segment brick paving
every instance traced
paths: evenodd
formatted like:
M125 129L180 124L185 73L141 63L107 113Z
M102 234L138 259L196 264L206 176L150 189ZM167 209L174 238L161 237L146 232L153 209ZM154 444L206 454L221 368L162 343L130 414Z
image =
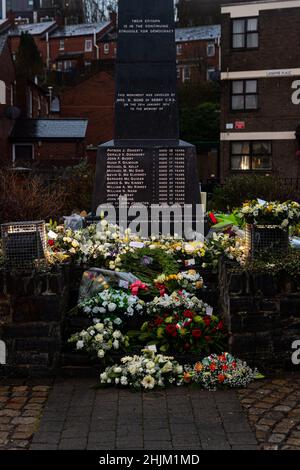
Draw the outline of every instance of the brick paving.
M261 449L268 450L300 450L300 373L296 374L286 374L281 378L268 379L263 381L259 381L252 384L246 389L239 391L240 400L244 408L247 412L250 425L255 433Z
M207 392L184 387L146 393L134 393L127 390L110 389L94 390L94 379L57 379L51 390L51 381L46 385L42 381L31 384L25 381L0 382L0 449L93 449L97 450L124 449L183 449L227 449L300 450L300 374L288 374L278 378L272 378L255 382L247 388L236 392L230 391Z
M56 381L45 407L39 429L34 436L30 449L34 450L55 449L91 449L95 450L130 449L161 449L165 450L218 449L257 449L257 443L248 423L236 393L232 391L205 392L184 387L146 393L134 393L130 391L111 388L96 390L92 388L95 382L91 379L61 379Z
M15 385L6 385L0 381L0 450L24 449L28 449L34 433L37 429L44 405L47 399L50 387L43 385L25 385L21 384Z

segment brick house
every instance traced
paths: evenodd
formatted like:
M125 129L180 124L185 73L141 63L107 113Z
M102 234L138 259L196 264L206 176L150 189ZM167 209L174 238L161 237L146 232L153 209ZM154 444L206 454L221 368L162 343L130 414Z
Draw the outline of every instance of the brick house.
M86 135L86 149L87 155L90 161L94 162L96 158L97 148L98 145L113 138L114 120L114 100L115 94L114 63L106 63L101 66L98 71L84 78L76 84L70 87L65 87L61 92L59 96L60 108L60 117L65 118L74 117L88 119L88 125Z
M112 21L103 22L92 24L61 25L57 17L56 21L47 21L39 23L25 24L12 24L10 31L10 45L13 55L15 55L19 46L21 33L27 33L32 35L45 65L49 69L54 69L62 72L71 70L85 64L89 64L92 60L96 60L100 58L100 41L103 35L112 29L113 25Z
M218 78L219 70L221 28L220 25L209 25L190 28L182 28L176 29L177 64L178 79L181 84L186 82L195 83Z
M10 114L9 111L14 104L15 100L15 79L16 79L14 66L10 52L8 42L8 34L3 27L5 26L5 22L2 22L2 26L0 23L0 166L7 160L9 153L9 148L8 137L11 131L14 122L12 118L14 113Z
M230 4L222 7L222 71L221 75L222 91L221 118L221 173L222 179L234 174L271 174L284 178L300 178L300 154L296 136L296 129L300 120L300 1L267 0L240 4Z
M9 35L10 39L10 45L13 56L15 56L19 46L20 41L20 37L22 33L27 33L32 36L39 51L42 59L46 65L49 58L49 50L48 39L50 34L58 28L56 21L48 21L40 23L20 24L15 24L13 21L10 31Z
M81 64L89 65L92 61L100 58L99 43L103 35L105 35L112 27L111 21L94 24L67 25L63 27L58 28L49 35L49 52L50 64L59 71L66 71L77 68L77 64L83 65ZM43 39L46 41L47 37Z
M10 136L10 140L12 145L12 152L13 166L16 168L32 167L39 168L43 167L52 168L77 164L85 155L85 139L87 124L87 120L81 119L18 119L15 124Z
M179 28L175 30L175 37L177 48L177 61L178 79L179 83L197 83L208 80L219 78L220 62L220 49L221 29L221 25L209 25L207 26L197 26L190 28ZM117 33L114 27L102 37L99 43L100 55L100 60L110 60L115 59L116 55L117 41Z

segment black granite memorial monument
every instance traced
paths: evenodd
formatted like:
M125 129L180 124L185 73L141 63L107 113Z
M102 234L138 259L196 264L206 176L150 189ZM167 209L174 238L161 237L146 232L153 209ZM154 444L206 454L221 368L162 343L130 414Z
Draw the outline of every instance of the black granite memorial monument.
M148 206L152 204L190 204L194 205L200 203L199 185L197 171L196 151L194 146L179 140L179 134L176 83L177 79L174 10L173 0L119 0L117 60L116 67L115 128L115 139L100 146L98 150L93 206L94 215L100 204L112 204L117 207L121 196L127 196L128 205L135 203L142 203Z

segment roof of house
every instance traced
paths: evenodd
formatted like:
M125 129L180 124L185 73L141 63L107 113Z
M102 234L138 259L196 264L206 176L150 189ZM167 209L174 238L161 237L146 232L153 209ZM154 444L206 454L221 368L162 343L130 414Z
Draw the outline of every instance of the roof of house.
M72 25L67 25L61 28L59 28L51 34L51 37L72 37L76 36L91 35L95 33L93 32L99 33L105 28L110 25L110 22L101 22L99 23L78 24Z
M208 25L206 26L198 26L186 28L179 28L175 30L176 42L184 42L202 40L216 39L221 36L221 25Z
M49 21L47 22L25 24L23 24L17 25L10 30L10 35L13 36L20 36L22 32L23 33L28 33L32 35L40 35L46 33L50 28L55 26L57 22L53 21Z
M12 141L27 142L39 140L65 140L84 139L85 137L88 123L88 119L18 119L16 122L10 136Z

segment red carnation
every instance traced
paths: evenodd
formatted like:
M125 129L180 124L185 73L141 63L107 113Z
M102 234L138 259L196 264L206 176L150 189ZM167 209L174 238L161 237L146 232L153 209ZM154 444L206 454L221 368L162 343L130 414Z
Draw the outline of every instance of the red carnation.
M206 326L209 326L211 322L211 320L207 315L203 320Z
M183 313L183 315L185 318L189 318L192 319L194 317L194 313L193 312L189 310L185 310Z
M215 216L211 211L208 215L211 221L214 225L217 224L218 221L217 220Z
M157 317L154 322L156 326L158 326L162 324L163 323L163 319L159 317Z
M224 325L223 326L223 321L222 320L218 323L217 328L218 329L222 330Z
M211 363L210 366L209 365L211 371L215 371L216 369L217 368L215 363Z
M53 239L49 239L48 241L48 245L50 246L54 246L55 243Z
M193 330L192 331L192 336L196 339L200 339L200 338L202 335L202 331L198 328Z
M226 371L227 369L228 371L228 367L225 363L222 367L222 370Z
M218 381L221 383L223 383L225 379L225 376L223 374L219 374L218 377Z
M175 325L170 324L166 326L166 332L169 336L173 336L173 337L177 336L177 330Z

